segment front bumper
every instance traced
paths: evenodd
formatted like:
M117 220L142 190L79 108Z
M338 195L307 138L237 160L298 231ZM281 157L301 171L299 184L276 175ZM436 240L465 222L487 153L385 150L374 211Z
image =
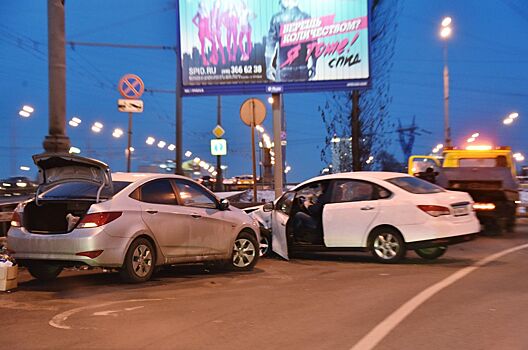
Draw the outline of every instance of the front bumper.
M28 231L24 228L16 228L12 227L8 232L7 243L8 248L15 253L13 253L14 258L22 262L30 260L63 261L70 266L75 263L84 264L95 267L121 267L127 247L128 239L124 238L110 236L104 232L104 228L82 229L78 229L66 234L34 234ZM98 249L103 251L98 257L93 259L85 256L76 255L77 253L84 252L97 251Z

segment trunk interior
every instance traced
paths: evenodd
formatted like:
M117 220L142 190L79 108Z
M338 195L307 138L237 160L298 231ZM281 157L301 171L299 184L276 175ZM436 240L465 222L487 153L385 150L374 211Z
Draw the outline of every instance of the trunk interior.
M25 206L23 217L23 224L26 229L32 233L53 234L67 233L73 230L78 222L87 212L90 206L96 202L84 201L80 201L76 202L70 200L66 202L59 201L49 202L41 202L39 207L33 200Z

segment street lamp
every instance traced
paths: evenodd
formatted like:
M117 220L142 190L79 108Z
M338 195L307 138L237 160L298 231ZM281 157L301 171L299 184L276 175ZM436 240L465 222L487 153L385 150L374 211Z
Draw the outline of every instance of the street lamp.
M515 112L512 112L514 113L510 113L503 121L504 126L505 125L509 125L513 123L513 121L519 117L519 113Z
M443 53L444 61L443 79L444 85L444 134L445 142L446 146L451 147L451 133L449 123L449 82L448 59L448 51L447 40L451 37L452 33L452 29L451 25L452 21L451 17L444 17L441 23L440 36L444 42L444 55Z

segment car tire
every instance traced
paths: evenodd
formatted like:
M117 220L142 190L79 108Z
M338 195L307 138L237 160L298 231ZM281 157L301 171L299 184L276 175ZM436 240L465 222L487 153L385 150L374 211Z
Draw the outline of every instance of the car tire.
M132 242L126 254L124 262L120 271L120 275L123 281L129 283L140 283L148 281L151 277L155 269L156 253L153 245L147 238L138 238Z
M272 240L271 235L267 234L262 234L261 237L259 246L260 252L260 257L267 257L271 255L272 247Z
M63 266L60 265L41 262L33 263L27 266L28 272L36 279L43 281L50 281L56 279L63 269Z
M434 247L418 249L415 250L416 254L422 258L428 260L434 260L444 255L447 250L447 246L440 246L438 247Z
M233 247L231 258L229 261L229 265L230 270L235 271L248 271L253 269L259 258L259 245L257 240L254 235L247 232L243 231L237 237L234 242Z
M369 240L369 249L377 261L384 263L397 263L406 255L406 248L405 243L401 235L397 230L388 227L376 228L370 235Z

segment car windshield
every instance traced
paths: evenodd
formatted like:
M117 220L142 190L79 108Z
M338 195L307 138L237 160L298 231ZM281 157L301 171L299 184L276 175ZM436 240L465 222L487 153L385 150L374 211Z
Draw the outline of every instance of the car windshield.
M426 181L415 177L398 177L396 178L388 179L386 181L411 193L418 194L426 194L443 192L446 191L442 188Z
M96 184L78 181L79 182L70 182L59 184L44 192L40 197L44 199L63 198L90 199L96 199L97 193L99 186ZM108 193L104 188L101 193L101 197L108 198L116 194L128 186L132 182L120 181L113 181L113 185L114 193Z

